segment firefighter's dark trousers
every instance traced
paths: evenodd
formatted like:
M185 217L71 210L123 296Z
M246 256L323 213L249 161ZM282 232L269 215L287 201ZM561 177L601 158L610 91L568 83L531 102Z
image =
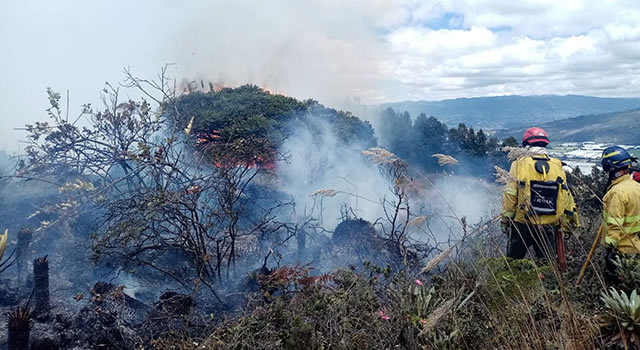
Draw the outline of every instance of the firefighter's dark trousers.
M557 227L545 225L524 224L515 222L510 229L507 251L507 256L516 259L523 259L531 246L536 258L541 259L547 258L555 259L556 255L556 243L555 236Z
M632 290L624 290L621 285L623 281L620 278L616 264L614 263L618 258L622 261L629 260L633 261L631 266L634 266L639 263L640 255L635 254L623 254L619 252L615 249L611 247L607 247L606 254L604 258L605 262L605 268L603 272L604 281L609 287L613 286L619 289L621 289L628 293L632 292ZM635 283L627 283L627 288L631 288L629 287Z
M604 280L607 286L615 286L619 283L619 279L616 266L614 262L618 257L623 258L614 248L608 247L606 252L605 259L605 268L603 274Z

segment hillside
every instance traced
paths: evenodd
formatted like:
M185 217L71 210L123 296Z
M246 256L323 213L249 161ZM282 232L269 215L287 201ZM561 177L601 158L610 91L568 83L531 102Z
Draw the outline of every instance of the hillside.
M607 142L621 144L640 144L640 109L629 110L629 111L587 115L540 124L549 134L553 141L562 141L581 142L586 141ZM522 132L522 128L513 128L498 132L498 135L504 137L513 136L517 138Z
M607 113L634 109L640 107L640 98L604 98L574 95L559 96L555 95L541 95L539 96L502 96L452 99L440 101L408 101L384 104L382 108L389 107L399 111L407 111L412 115L423 113L434 116L450 125L455 125L461 122L484 128L508 128L522 125L532 119L544 122L548 122L582 115Z
M207 92L194 92L157 104L117 100L117 91L105 97L114 103L93 114L82 127L71 124L59 107L61 95L49 90L49 121L27 124L27 153L16 174L0 184L4 201L6 255L0 254L0 314L8 315L0 325L0 349L289 349L619 349L623 340L640 331L636 308L640 301L635 293L625 300L601 284L604 248L598 249L580 287L575 284L601 220L600 200L607 182L602 173L573 173L566 181L573 189L582 227L567 227L566 266L552 255L537 260L512 260L504 258L505 235L498 225L501 185L478 178L505 158L497 138L462 124L452 128L432 117L387 111L381 120L388 130L379 143L394 151L377 148L372 126L349 113L327 108L318 103L274 95L253 86ZM615 288L626 293L640 287L638 260L624 260L618 273L628 277ZM611 124L627 126L638 115L635 111L608 115ZM427 173L418 168L435 153L438 162ZM595 123L590 116L576 119L588 128ZM402 151L418 156L404 161ZM17 332L24 345L14 347ZM33 280L26 270L33 260ZM36 296L33 315L30 295Z

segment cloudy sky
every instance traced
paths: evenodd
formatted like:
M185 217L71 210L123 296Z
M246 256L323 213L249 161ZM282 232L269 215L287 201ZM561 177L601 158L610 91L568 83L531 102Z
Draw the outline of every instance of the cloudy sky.
M301 98L314 98L328 105L340 107L347 99L371 103L412 99L438 100L448 98L516 94L582 94L600 96L640 96L640 2L612 0L431 0L348 0L192 1L140 0L136 1L2 0L0 4L0 117L4 127L0 131L0 148L15 150L22 133L12 130L25 122L46 119L46 86L70 95L72 114L77 113L82 102L99 103L99 92L106 81L117 83L123 80L122 68L129 67L137 75L153 78L165 63L175 63L168 72L180 82L194 79L234 85L252 83Z

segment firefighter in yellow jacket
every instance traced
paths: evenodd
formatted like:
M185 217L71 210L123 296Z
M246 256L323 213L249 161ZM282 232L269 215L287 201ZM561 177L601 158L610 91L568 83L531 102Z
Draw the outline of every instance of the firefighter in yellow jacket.
M606 148L603 152L601 163L603 168L608 174L610 184L603 199L603 217L602 228L605 235L604 243L607 247L607 254L605 258L605 280L608 284L617 283L616 269L613 261L620 255L636 256L640 251L640 183L635 182L630 175L632 163L636 160L623 148L616 146Z
M531 245L537 258L552 258L556 256L556 234L562 234L561 228L568 229L572 226L579 227L579 219L573 197L567 185L566 175L561 160L547 156L546 147L549 143L548 134L541 128L530 128L524 134L521 145L528 150L527 155L517 159L511 164L510 173L512 178L506 186L503 197L502 219L501 224L503 232L509 234L509 240L507 250L507 256L516 259L523 259Z

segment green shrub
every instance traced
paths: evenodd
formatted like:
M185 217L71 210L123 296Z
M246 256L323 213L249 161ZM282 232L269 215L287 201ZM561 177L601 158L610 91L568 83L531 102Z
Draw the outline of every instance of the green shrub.
M532 260L522 259L514 259L503 257L497 258L487 258L480 260L480 267L484 270L486 287L488 291L488 295L493 296L500 301L505 298L509 298L527 296L536 296L544 287L542 281L551 270L550 266L538 266Z

